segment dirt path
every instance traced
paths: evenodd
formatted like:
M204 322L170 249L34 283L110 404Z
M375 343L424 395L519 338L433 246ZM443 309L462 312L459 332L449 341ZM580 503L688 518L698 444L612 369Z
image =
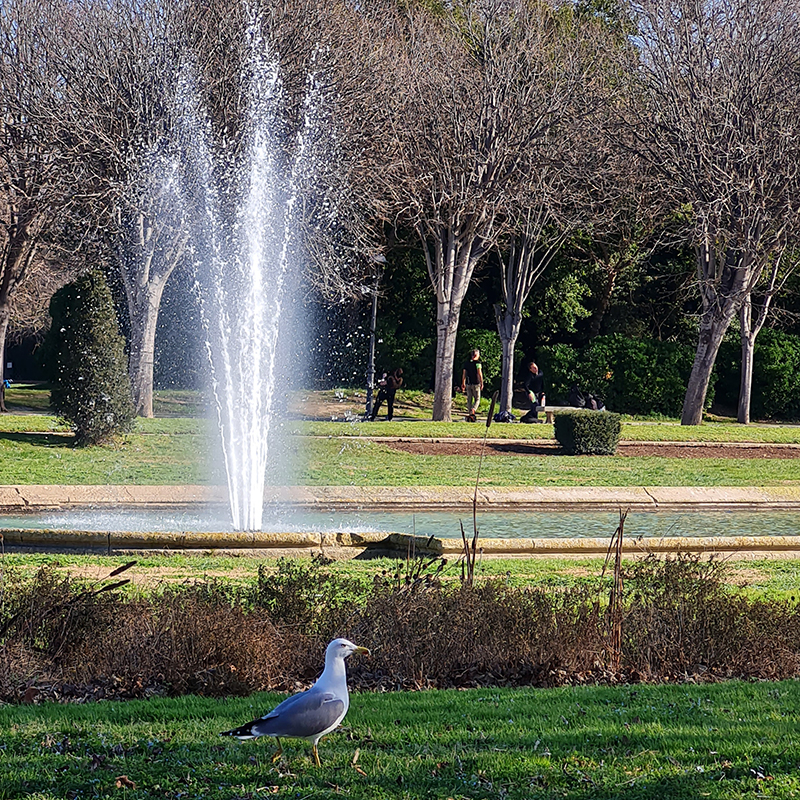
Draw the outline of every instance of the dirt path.
M618 456L685 458L791 459L800 458L800 448L793 446L769 444L683 443L655 443L621 442L617 452ZM482 445L479 441L441 440L437 441L385 441L388 447L406 452L423 455L480 456ZM505 455L538 456L559 455L561 451L558 443L542 441L523 442L519 441L503 442L486 442L484 455Z

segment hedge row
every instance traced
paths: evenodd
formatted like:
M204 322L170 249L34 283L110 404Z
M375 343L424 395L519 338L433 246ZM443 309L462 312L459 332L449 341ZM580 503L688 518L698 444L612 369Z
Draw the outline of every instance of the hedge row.
M692 345L612 334L598 337L585 347L562 344L541 347L535 357L546 375L548 401L552 404L565 404L572 385L577 383L582 390L601 396L609 409L623 414L680 416L695 353ZM754 419L779 418L800 420L800 336L764 329L756 340L751 415ZM392 355L392 364L403 364L408 388L431 389L435 348L432 339L420 336L405 336L383 344ZM738 401L741 350L737 331L732 331L721 347L706 403L707 408L716 400L729 408L735 408ZM458 335L454 379L459 381L461 364L474 346L481 350L487 392L499 387L501 364L501 346L496 330L462 330ZM516 364L520 381L527 375L522 350L518 346Z

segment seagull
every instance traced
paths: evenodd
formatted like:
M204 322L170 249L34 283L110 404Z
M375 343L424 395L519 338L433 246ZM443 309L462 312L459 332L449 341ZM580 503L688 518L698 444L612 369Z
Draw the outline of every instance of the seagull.
M338 638L329 643L326 649L324 670L313 686L308 690L289 697L267 714L237 728L221 733L222 736L231 736L244 740L265 736L274 736L278 749L272 759L273 764L283 755L280 737L305 739L313 742L313 755L316 766L321 766L317 746L320 738L337 728L344 718L349 708L349 696L346 677L345 659L355 653L370 654L368 649L357 646L345 638Z

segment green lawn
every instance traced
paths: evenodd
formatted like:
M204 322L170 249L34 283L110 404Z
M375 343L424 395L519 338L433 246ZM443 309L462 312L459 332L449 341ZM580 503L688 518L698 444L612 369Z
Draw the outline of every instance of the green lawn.
M214 439L204 421L184 418L139 420L136 431L112 445L76 449L69 434L51 431L23 432L13 429L19 418L4 416L0 420L0 484L221 484L225 481L220 458L212 458ZM800 480L795 459L730 459L643 457L573 457L547 454L542 456L489 455L484 458L480 484L489 487L518 486L765 486L796 485ZM296 437L290 436L287 450L293 454L288 463L273 470L267 480L277 484L385 486L471 486L478 471L478 457L416 455L397 451L384 443L355 438L303 437L301 448ZM49 417L24 417L45 422Z
M136 557L136 565L124 575L133 582L123 590L136 593L156 590L164 585L215 579L220 579L231 585L254 584L260 567L277 572L277 560L232 556L198 554L142 555ZM540 559L514 558L488 558L477 561L475 573L478 580L502 579L512 585L552 589L564 589L580 585L611 585L610 572L602 579L604 558L552 558ZM722 575L726 582L752 596L794 601L800 594L800 561L795 559L777 560L727 562ZM0 563L7 572L31 575L45 565L70 573L74 577L92 581L103 578L115 569L132 561L131 556L78 555L59 553L5 553ZM405 564L397 559L376 558L364 560L335 561L324 567L330 574L355 578L365 585L371 584L375 576L404 568ZM452 559L440 577L446 582L460 580L459 559ZM635 522L635 515L631 515L628 524Z
M754 425L744 426L726 422L710 422L697 426L682 426L677 422L655 422L632 420L622 420L622 439L636 441L717 442L742 442L800 444L800 425ZM374 423L301 421L289 423L290 430L299 434L318 436L344 437L373 436L439 438L483 438L487 432L485 422L481 424L458 421L450 423L436 423L429 421L378 421ZM488 438L535 439L553 439L553 426L544 424L507 424L493 423L488 430Z
M481 473L481 487L534 486L775 486L800 484L800 472L794 459L731 459L643 457L580 457L553 455L534 456L491 455L484 458ZM385 444L361 440L309 439L299 455L291 479L292 483L304 485L411 486L462 486L474 483L480 457L415 455L395 450Z
M223 484L225 479L217 448L216 424L200 416L203 404L198 392L164 391L155 393L157 418L136 420L134 431L112 445L83 449L74 448L71 434L47 411L48 393L44 387L19 385L7 390L7 402L11 413L0 416L0 484ZM435 423L428 420L381 422L328 422L278 418L276 428L283 436L282 451L293 455L288 464L272 470L267 481L278 484L397 486L433 485L456 486L470 485L477 473L477 457L422 456L403 453L365 437L464 438L519 438L532 440L553 439L553 428L548 425L495 424ZM484 486L631 486L650 485L703 486L794 485L800 480L792 460L587 457L488 455L484 460L481 481ZM636 441L747 442L800 444L800 425L738 425L725 421L707 422L700 426L681 426L677 421L624 420L621 438ZM421 411L429 396L417 392ZM335 393L316 393L323 398Z
M0 436L0 484L183 484L224 483L224 477L219 464L208 466L209 436L197 434L130 434L115 444L88 448L74 448L71 436L57 433L24 433L2 432Z
M781 683L563 688L554 690L502 689L354 695L344 728L320 742L321 770L313 767L308 743L285 740L283 758L274 766L269 759L274 751L271 741L242 742L218 738L218 733L266 712L281 697L266 695L218 700L192 697L71 705L51 704L0 708L0 798L25 797L35 800L80 797L115 798L204 798L226 800L272 796L291 798L507 798L642 799L673 800L757 797L784 798L800 797L800 688L794 680Z

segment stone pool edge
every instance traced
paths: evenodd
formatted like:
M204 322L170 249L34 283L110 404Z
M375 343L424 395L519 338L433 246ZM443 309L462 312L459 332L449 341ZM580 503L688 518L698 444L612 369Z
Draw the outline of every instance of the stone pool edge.
M181 532L159 533L0 529L3 549L10 552L68 552L126 554L194 552L211 555L255 555L270 557L323 553L335 559L399 556L416 553L457 557L463 552L460 540L417 537L396 533L313 533ZM625 509L636 510L800 510L800 487L536 487L529 489L480 489L477 502L480 510L585 511ZM193 486L0 486L0 510L7 513L87 507L101 508L128 507L172 508L225 502L225 487ZM270 487L265 492L265 501L298 507L337 510L404 509L463 510L472 506L474 490L456 487L415 488L387 487ZM651 552L695 552L735 558L800 558L800 537L765 536L761 537L705 537L629 538L624 541L625 554L645 554ZM574 538L570 539L480 539L481 552L487 557L592 557L606 554L608 538Z
M524 488L481 488L478 492L478 507L483 510L505 510L586 511L628 508L632 510L800 510L800 487L543 487ZM92 486L57 485L0 485L0 511L7 513L89 507L105 508L124 507L176 508L205 504L222 504L227 502L227 487L194 485L168 486L104 485ZM266 487L264 502L311 509L350 510L443 510L472 508L474 487L404 487L302 486L298 487Z
M463 555L461 540L415 536L399 533L315 533L283 532L273 533L223 532L167 532L0 529L0 542L3 552L38 552L106 555L191 554L210 556L254 556L268 558L322 554L337 560L386 556L403 558L411 555L440 556L450 559ZM800 537L782 536L755 537L628 537L623 542L624 555L646 555L650 553L697 553L741 559L800 557ZM484 538L479 540L480 556L490 558L574 558L603 556L608 552L609 538L504 539Z

